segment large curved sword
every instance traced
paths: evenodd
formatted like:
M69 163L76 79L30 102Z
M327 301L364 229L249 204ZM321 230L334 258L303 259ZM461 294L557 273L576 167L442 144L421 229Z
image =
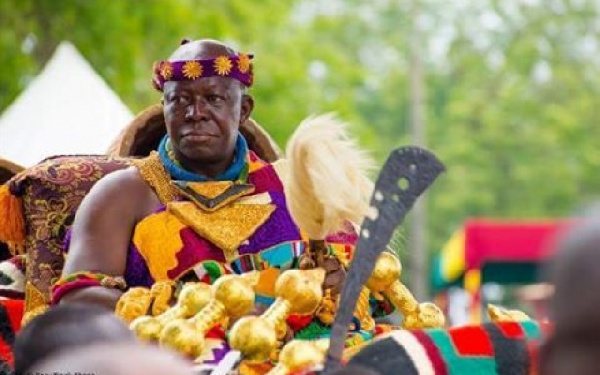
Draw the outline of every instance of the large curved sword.
M442 163L429 151L416 147L401 147L392 152L384 165L376 182L370 204L372 212L364 218L352 263L349 268L341 295L339 306L332 328L329 349L327 355L325 367L325 373L333 371L340 366L345 341L360 292L373 270L377 259L387 246L394 231L400 224L417 199L434 181L445 169Z

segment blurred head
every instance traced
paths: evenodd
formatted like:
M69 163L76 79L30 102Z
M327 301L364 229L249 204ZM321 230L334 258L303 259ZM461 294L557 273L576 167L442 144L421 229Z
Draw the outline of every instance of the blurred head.
M69 350L80 347L100 343L120 343L125 342L134 343L135 339L129 328L109 310L93 305L71 304L65 304L52 308L42 315L35 318L20 331L16 338L14 349L16 375L26 374L37 363L52 354L64 350Z
M193 80L165 82L163 90L164 114L167 130L170 137L175 156L186 169L213 177L226 169L233 159L239 126L248 119L253 108L253 99L245 93L245 86L239 81L231 77L210 76ZM169 57L169 61L210 59L225 55L232 56L237 53L221 42L210 40L199 40L184 43Z
M99 344L71 350L61 351L32 367L32 374L76 374L115 375L194 375L192 364L173 353L155 346L124 344L113 345Z
M383 373L360 365L354 364L349 364L345 366L338 369L331 373L331 375L379 375ZM399 371L396 368L395 371Z
M600 286L600 210L594 210L589 216L574 225L559 242L550 272L550 280L555 286L555 293L550 305L550 313L555 325L555 331L543 348L541 360L543 374L551 375L572 374L600 374L600 296L598 290Z

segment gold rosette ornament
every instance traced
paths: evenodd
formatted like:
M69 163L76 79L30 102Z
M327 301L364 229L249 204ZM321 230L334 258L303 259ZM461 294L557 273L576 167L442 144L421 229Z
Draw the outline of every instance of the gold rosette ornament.
M283 338L287 329L285 319L291 314L298 314L305 315L314 313L322 300L322 285L326 272L322 269L314 269L312 270L287 270L276 281L275 290L276 300L260 317L252 316L243 317L233 325L229 335L229 343L233 349L238 350L249 360L267 360L278 345L278 340Z
M204 348L205 341L204 336L211 328L228 317L236 319L252 311L254 306L255 294L253 287L258 283L259 272L251 272L241 275L223 275L211 287L211 299L203 309L191 318L187 319L176 319L166 324L161 333L159 339L160 345L171 348L191 358L195 358L201 355Z
M419 303L407 287L399 281L402 269L400 261L396 256L388 252L384 252L377 261L373 273L367 282L367 286L371 291L375 297L380 299L384 296L404 315L403 328L410 329L442 328L445 324L445 318L442 311L434 304L429 302Z
M137 318L130 324L130 328L136 335L140 339L153 342L158 341L162 330L166 324L176 319L186 319L192 317L208 304L210 300L210 285L203 283L186 283L181 290L179 294L177 303L161 314L157 316L142 316Z

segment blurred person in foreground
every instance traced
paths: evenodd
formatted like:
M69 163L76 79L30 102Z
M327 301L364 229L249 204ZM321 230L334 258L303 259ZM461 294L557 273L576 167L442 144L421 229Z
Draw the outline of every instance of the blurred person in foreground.
M49 309L46 313L35 318L22 329L17 336L14 347L15 363L15 375L25 375L31 373L32 367L52 354L65 350L70 351L74 349L101 343L135 343L135 339L132 333L123 322L119 319L109 310L98 306L78 304L66 304Z
M554 332L542 348L541 357L541 375L595 375L600 374L600 220L600 210L597 206L589 214L569 228L559 242L549 270L550 280L555 286L555 292L550 304L550 315L555 325Z
M174 353L152 346L128 344L111 345L105 344L100 344L78 349L60 352L52 356L32 367L30 374L82 374L107 375L194 375L193 367L190 363L179 357Z

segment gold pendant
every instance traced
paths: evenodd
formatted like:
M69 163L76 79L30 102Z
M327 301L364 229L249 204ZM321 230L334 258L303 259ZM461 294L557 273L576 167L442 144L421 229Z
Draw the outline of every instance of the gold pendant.
M185 181L172 181L171 183L177 190L180 193L194 203L200 208L205 211L212 212L218 210L237 199L241 197L252 193L255 189L253 185L247 184L236 183L229 181L192 182Z
M276 208L275 204L232 204L212 212L199 209L193 202L172 202L167 205L168 210L202 237L211 242L223 250L226 260L230 263L239 256L237 250L241 243L246 240L263 224L264 224Z

